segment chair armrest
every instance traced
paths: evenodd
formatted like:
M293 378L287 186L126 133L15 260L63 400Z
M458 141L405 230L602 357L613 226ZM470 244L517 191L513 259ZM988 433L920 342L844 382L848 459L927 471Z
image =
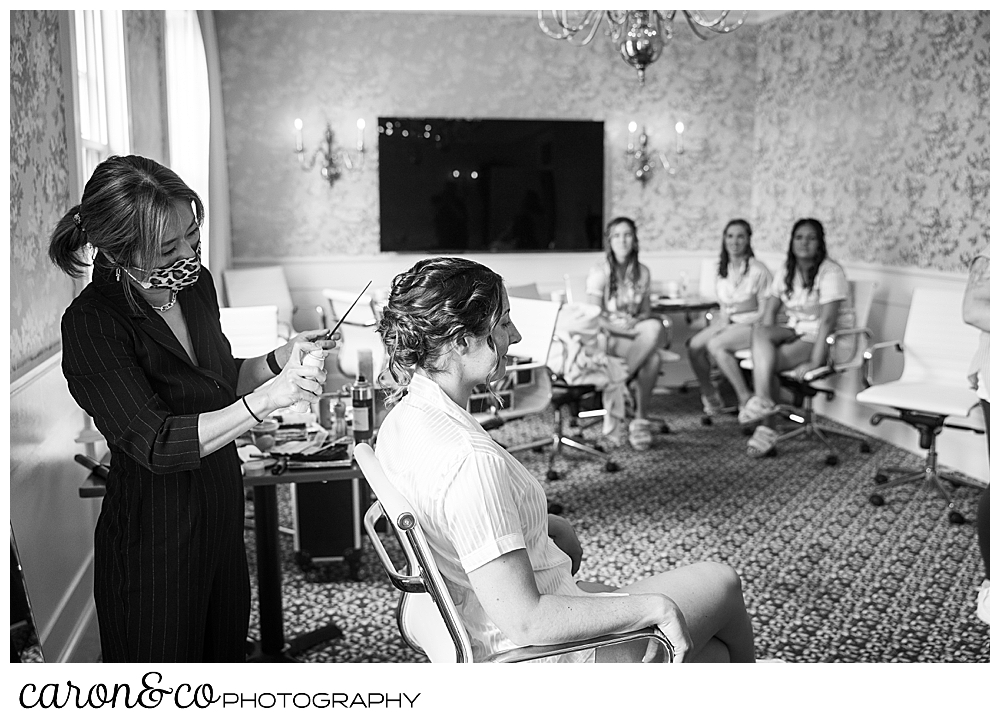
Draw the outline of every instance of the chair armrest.
M874 384L873 373L874 364L873 362L875 353L888 348L894 348L897 352L904 353L904 348L902 340L890 340L892 341L879 342L869 346L864 351L863 355L864 381L867 388Z
M488 663L509 663L529 661L556 655L610 646L633 641L655 639L663 649L666 662L672 662L674 654L673 647L662 632L656 626L629 632L599 636L579 641L540 646L529 646L503 651L487 657L480 662Z
M403 574L399 572L387 552L375 528L375 523L381 518L386 516L380 503L376 501L370 507L364 517L363 523L367 534L372 544L377 556L391 583L399 590L413 593L426 592L426 587L420 577ZM394 525L386 518L390 528L395 529Z
M815 381L862 365L856 353L847 362L837 362L834 357L834 347L839 339L851 337L857 337L870 340L872 333L867 327L855 327L855 328L836 330L828 335L824 341L827 346L827 364L809 371L803 376L803 380L807 382Z

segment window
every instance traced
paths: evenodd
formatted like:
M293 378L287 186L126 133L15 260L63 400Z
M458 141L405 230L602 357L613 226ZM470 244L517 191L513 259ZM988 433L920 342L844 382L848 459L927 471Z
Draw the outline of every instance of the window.
M125 57L122 12L118 10L73 10L74 42L73 61L75 68L77 106L74 110L77 115L79 133L78 140L79 186L81 190L99 163L112 154L125 154L129 152L129 121L126 88Z

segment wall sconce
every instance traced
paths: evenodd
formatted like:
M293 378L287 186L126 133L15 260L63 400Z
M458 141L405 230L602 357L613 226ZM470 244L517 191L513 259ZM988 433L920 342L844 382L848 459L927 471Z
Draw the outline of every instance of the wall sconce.
M657 162L669 175L674 175L678 169L670 163L665 153L650 149L645 127L640 130L637 141L635 135L638 127L635 121L631 121L628 126L629 134L628 143L626 151L626 160L629 172L643 185L649 180ZM682 135L684 131L684 125L681 121L675 125L676 137L675 153L679 156L683 154Z
M365 122L363 118L359 118L357 122L358 133L355 153L353 158L351 153L335 144L331 123L327 122L320 146L315 150L307 163L305 157L302 133L303 121L297 117L294 122L295 130L295 151L301 167L305 171L310 171L315 167L317 159L321 159L320 171L322 176L331 186L342 175L341 166L353 171L363 169L365 152L364 143L364 134Z

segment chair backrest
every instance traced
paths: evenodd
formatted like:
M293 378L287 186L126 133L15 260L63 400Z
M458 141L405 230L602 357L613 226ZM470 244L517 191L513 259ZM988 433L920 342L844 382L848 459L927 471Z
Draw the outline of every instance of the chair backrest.
M878 282L866 280L850 280L849 284L850 304L850 312L853 316L852 328L867 329L870 314ZM864 352L870 340L870 332L866 332L863 336L851 336L842 338L835 347L834 354L835 367L842 370L858 368L862 365Z
M378 557L392 584L403 592L397 616L397 622L404 639L413 647L424 652L432 662L473 662L471 642L413 511L413 506L390 482L370 446L359 442L354 449L355 458L377 499L365 516L364 525ZM407 572L400 572L386 550L374 524L383 514L391 526L406 558Z
M980 331L963 322L962 307L964 293L963 289L946 289L918 288L913 292L903 339L904 353L904 369L899 381L918 382L965 383L969 364L978 347Z
M515 297L531 299L541 299L543 298L536 283L513 286L506 286L508 297Z
M220 320L223 332L230 343L234 357L246 359L264 355L277 347L279 342L278 325L278 308L272 304L262 306L230 307L220 307Z
M719 262L718 257L708 259L703 259L700 266L698 292L700 297L707 300L717 300L716 282Z
M524 358L537 363L543 363L547 360L561 306L559 302L548 300L513 297L509 297L510 309L510 316L522 337L521 341L509 347L508 355Z
M374 384L387 362L385 350L381 338L376 330L377 318L375 303L372 294L362 294L358 300L358 292L327 288L322 293L327 302L330 316L325 323L331 327L343 318L339 331L341 335L341 343L337 351L337 362L341 372L346 376L355 377L359 370L359 352L370 351L372 359L373 379L369 380ZM356 298L357 304L350 308ZM343 317L351 310L346 319Z
M290 336L293 329L293 320L294 306L282 266L268 266L242 269L227 269L223 271L224 284L229 307L239 307L269 305L276 305L279 325L285 327L284 332Z

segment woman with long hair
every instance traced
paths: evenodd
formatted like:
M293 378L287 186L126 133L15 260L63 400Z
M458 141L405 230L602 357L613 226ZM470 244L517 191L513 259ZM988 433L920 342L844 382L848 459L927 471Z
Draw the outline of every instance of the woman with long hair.
M218 303L212 276L200 261L200 228L205 215L201 199L173 171L145 157L112 157L100 163L87 183L80 203L69 209L56 226L48 246L50 259L67 274L79 278L92 263L93 278L62 316L62 368L72 395L104 436L111 454L110 471L95 534L94 590L104 662L239 662L245 660L250 604L249 578L243 538L244 498L240 461L233 441L278 408L319 398L326 372L301 363L302 354L324 355L336 342L319 339L326 330L306 331L262 357L235 360L220 325Z
M607 225L605 235L605 254L602 262L592 267L586 281L587 300L602 309L602 322L607 335L607 353L624 360L635 403L634 416L628 426L629 442L638 451L651 447L653 432L658 426L647 417L653 390L661 368L661 361L658 351L667 345L669 323L651 315L650 293L651 277L649 268L639 261L639 241L635 223L630 217L616 217Z
M708 417L718 415L724 406L721 396L711 377L713 361L736 392L739 407L743 406L752 395L741 370L735 352L750 347L753 325L761 319L772 281L771 273L765 265L755 258L751 243L752 230L749 223L741 218L729 221L724 229L715 282L716 294L720 307L713 315L710 323L688 340L688 358L700 385L703 410Z
M849 318L853 313L847 276L840 264L828 258L824 228L817 219L802 218L793 225L783 274L775 278L759 325L754 328L751 342L754 394L739 411L739 423L746 425L760 424L748 442L748 455L757 457L769 454L774 448L778 435L770 420L777 411L778 372L790 370L800 380L810 371L826 365L829 352L825 339L836 329L852 326ZM785 310L787 320L778 325L778 313Z
M487 434L466 408L473 388L503 379L507 347L520 339L501 276L481 264L462 258L425 258L396 277L378 327L388 354L390 374L399 387L388 400L392 406L380 428L376 454L390 481L412 505L471 640L475 660L516 646L555 643L658 625L675 646L678 661L754 661L753 635L737 573L724 564L703 562L656 574L618 590L600 583L578 585L573 577L581 563L582 547L568 521L548 513L544 489L525 467ZM596 653L597 661L651 662L651 649L641 644L618 646ZM558 662L585 662L594 658L591 651L562 656Z

